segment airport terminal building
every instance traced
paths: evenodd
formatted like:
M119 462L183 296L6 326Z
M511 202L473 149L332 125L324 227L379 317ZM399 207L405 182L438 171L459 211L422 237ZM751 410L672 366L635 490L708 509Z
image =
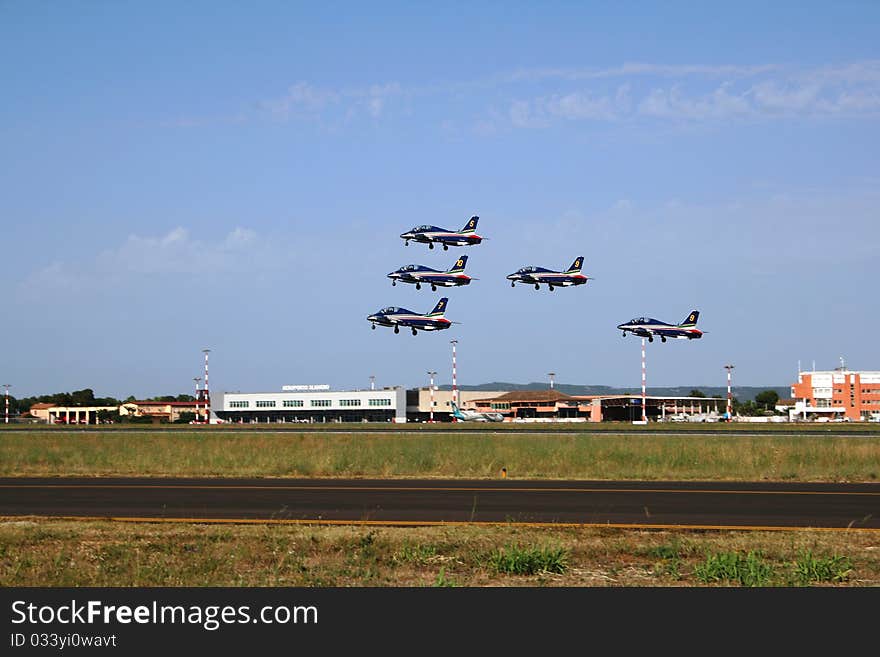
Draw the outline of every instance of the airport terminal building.
M792 384L792 397L795 401L794 408L788 410L792 419L815 419L861 421L880 421L880 371L852 371L840 368L832 371L799 372L797 383Z
M221 420L233 423L278 423L301 422L317 423L330 422L406 422L406 391L400 386L361 390L333 391L327 385L305 385L301 386L284 386L281 392L246 393L236 392L223 393L222 409L216 409L215 413Z

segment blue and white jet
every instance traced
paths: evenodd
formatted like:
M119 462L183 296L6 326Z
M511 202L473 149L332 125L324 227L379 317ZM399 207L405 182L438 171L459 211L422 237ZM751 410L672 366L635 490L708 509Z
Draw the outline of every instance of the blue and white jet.
M516 283L529 284L534 284L536 290L540 289L540 284L546 284L551 292L557 287L575 286L584 284L592 278L581 273L583 262L583 256L578 256L566 271L561 272L535 266L524 267L505 277L511 281L511 287L515 287Z
M461 421L494 422L501 422L505 419L501 413L493 412L483 412L464 410L460 409L454 401L451 402L452 410L452 415L456 420Z
M474 279L463 273L468 259L468 255L462 255L457 260L453 267L445 271L441 271L422 265L412 264L406 265L386 275L392 280L392 285L396 285L398 281L405 283L415 284L416 289L421 289L421 283L430 284L432 291L437 291L437 286L450 287L467 285Z
M448 329L454 323L444 317L449 298L442 297L431 312L427 314L420 314L401 307L386 307L366 317L372 324L371 328L375 330L377 324L382 326L393 327L395 333L399 333L401 326L410 328L413 335L417 335L418 330L429 331Z
M430 249L434 249L434 243L442 244L444 250L448 250L448 246L465 246L479 244L485 238L476 233L477 224L479 220L479 216L472 216L463 228L459 231L454 231L430 225L417 226L399 236L405 240L405 246L411 240L416 242L427 243Z
M635 318L626 323L621 324L616 327L623 332L625 338L628 332L641 337L647 337L649 342L653 342L654 336L659 336L664 343L669 339L700 339L704 332L696 328L700 312L693 309L681 324L669 324L653 318L643 317Z

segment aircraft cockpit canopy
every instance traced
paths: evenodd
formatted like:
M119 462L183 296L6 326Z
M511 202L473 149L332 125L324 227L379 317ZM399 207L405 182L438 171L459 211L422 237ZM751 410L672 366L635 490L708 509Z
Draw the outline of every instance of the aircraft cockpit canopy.
M411 232L417 232L428 231L432 230L433 227L429 225L420 225L422 226L417 226L412 229Z
M536 267L532 266L527 266L529 267L524 267L520 269L520 273L532 273L536 271Z
M395 307L385 307L387 308L383 308L380 312L382 314L394 314L399 310Z
M418 266L414 264L409 264L402 268L405 271L412 271L417 270Z
M640 318L635 318L630 321L631 324L642 324L646 323L646 319L643 317L638 317Z

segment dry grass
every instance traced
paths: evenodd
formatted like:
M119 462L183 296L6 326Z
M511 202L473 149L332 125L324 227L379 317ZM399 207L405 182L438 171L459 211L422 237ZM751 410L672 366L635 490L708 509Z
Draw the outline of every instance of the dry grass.
M0 586L295 586L310 587L553 586L570 587L741 586L740 581L702 581L698 575L706 572L713 556L738 555L759 561L767 577L762 586L880 587L880 534L866 531L706 532L574 528L472 527L374 528L329 526L171 524L19 520L0 523ZM545 553L564 554L562 572L541 571L523 575L511 574L496 566L499 551L511 556ZM809 564L843 562L848 568L835 571L843 579L800 580L798 573L822 571L802 567L808 554Z

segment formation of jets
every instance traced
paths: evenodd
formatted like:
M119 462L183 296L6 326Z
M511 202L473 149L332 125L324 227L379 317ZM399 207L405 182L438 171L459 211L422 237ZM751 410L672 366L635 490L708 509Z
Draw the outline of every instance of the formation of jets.
M542 283L547 285L552 292L556 287L576 286L585 284L591 278L582 274L583 256L578 256L566 271L557 271L535 266L529 266L521 268L507 277L511 282L511 287L515 287L516 283L529 284L534 284L537 291Z
M440 270L421 264L409 264L387 274L394 287L399 282L414 285L417 290L428 284L435 293L438 287L458 287L468 285L475 279L464 273L469 256L461 255L450 269ZM393 327L398 334L401 326L410 328L414 336L420 331L446 330L454 323L444 317L448 301L444 296L430 313L421 314L396 306L385 307L367 317L374 329L378 326ZM545 284L551 292L558 287L573 287L585 284L593 278L582 273L584 258L578 255L566 270L560 271L538 266L525 266L506 276L513 288L516 284L533 285L537 291ZM695 327L700 313L694 309L681 324L670 324L650 317L639 317L617 326L625 336L629 333L646 338L652 343L657 336L665 343L669 339L700 339L704 332ZM488 238L476 233L480 216L473 215L461 230L454 231L431 225L421 225L399 235L407 246L410 241L427 244L430 250L438 243L446 250L451 246L469 246L479 244Z
M654 336L659 336L664 343L669 339L700 339L704 333L696 327L700 312L693 309L681 324L669 324L653 318L641 317L632 319L628 322L618 325L618 329L622 330L624 338L628 332L641 337L647 337L649 342L653 342Z
M398 334L401 327L409 328L414 336L420 331L434 331L445 330L458 323L448 320L445 316L449 297L442 297L428 314L417 313L402 307L394 306L385 307L367 316L373 330L378 326L390 327ZM400 282L414 285L417 290L428 284L435 293L438 287L458 287L468 285L475 279L464 273L469 256L461 255L450 269L442 270L419 264L409 264L387 274L393 286ZM537 266L525 266L506 276L513 288L516 284L533 285L537 291L543 283L552 292L557 287L572 287L586 284L592 278L582 273L584 258L578 255L566 270L560 271ZM700 312L694 309L681 324L669 324L650 317L640 317L618 325L625 338L628 332L654 342L655 336L665 343L669 339L700 339L704 332L696 328ZM407 247L410 241L427 244L430 250L437 244L442 245L444 252L451 246L468 246L480 244L486 237L476 234L479 216L473 215L461 230L454 231L431 225L417 226L399 235ZM452 417L458 421L495 422L504 420L503 414L462 410L452 401Z
M421 284L425 283L431 286L432 291L436 291L437 286L452 287L467 285L474 279L463 273L469 256L464 255L459 257L454 265L446 271L441 271L422 265L411 264L406 265L386 275L392 280L393 286L400 282L415 284L416 289L421 289Z

